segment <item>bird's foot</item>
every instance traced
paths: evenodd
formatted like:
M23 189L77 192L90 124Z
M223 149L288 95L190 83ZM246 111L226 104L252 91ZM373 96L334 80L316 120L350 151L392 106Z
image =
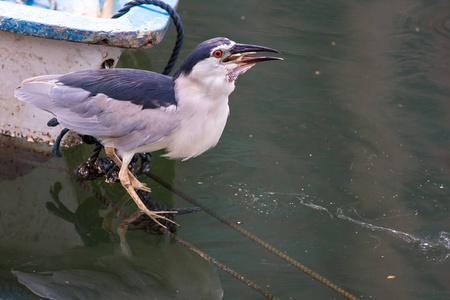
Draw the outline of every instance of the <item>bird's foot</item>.
M145 185L147 184L141 183L140 185L135 187L135 186L132 187L138 190L140 190L150 193L151 191L151 189L150 188Z
M175 214L179 212L175 211L151 211L147 209L143 209L142 211L146 214L157 224L165 229L167 229L167 226L166 226L159 221L158 219L164 220L172 223L176 225L176 226L180 226L179 224L172 220L164 216L164 214L169 214L167 213Z
M141 182L131 174L131 176L129 176L130 181L132 186L135 190L141 190L150 193L151 191L151 190L146 184Z

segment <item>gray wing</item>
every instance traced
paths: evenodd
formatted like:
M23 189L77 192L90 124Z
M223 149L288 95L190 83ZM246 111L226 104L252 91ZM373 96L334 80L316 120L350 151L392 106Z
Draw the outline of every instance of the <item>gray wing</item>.
M92 96L102 93L113 99L124 101L129 101L138 105L142 105L142 109L148 109L166 107L173 105L177 105L174 89L174 84L175 78L157 73L142 70L118 68L120 69L110 69L88 70L71 73L58 78L58 81L66 86L77 87L90 92Z
M61 75L48 75L25 80L15 93L16 97L56 116L61 125L80 134L93 136L100 139L114 138L116 148L125 151L131 150L143 145L152 143L171 133L178 124L176 109L176 104L166 105L170 102L153 101L152 107L148 106L144 109L145 104L132 101L136 99L124 100L113 99L99 90L94 93L81 87L76 87L64 84L59 81ZM126 84L121 92L126 95ZM147 95L147 101L151 101L151 95ZM164 104L158 106L158 102Z

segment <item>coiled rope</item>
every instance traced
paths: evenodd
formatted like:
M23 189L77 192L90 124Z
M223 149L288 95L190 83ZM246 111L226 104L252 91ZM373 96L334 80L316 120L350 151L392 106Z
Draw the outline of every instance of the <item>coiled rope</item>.
M183 43L184 33L181 21L179 16L173 8L167 4L161 1L157 0L134 0L125 4L117 13L112 16L112 18L118 18L122 16L129 11L132 7L139 6L145 4L149 4L157 6L167 11L172 19L177 31L177 36L174 48L173 48L171 56L162 74L166 75L170 74L175 64L180 52Z

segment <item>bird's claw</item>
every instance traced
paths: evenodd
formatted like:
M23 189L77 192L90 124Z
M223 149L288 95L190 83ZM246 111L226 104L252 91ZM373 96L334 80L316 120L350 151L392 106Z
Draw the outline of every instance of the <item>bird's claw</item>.
M161 214L165 214L170 213L175 214L179 212L175 211L155 211L145 210L144 213L148 215L154 222L165 229L167 229L167 227L157 220L159 218L170 222L177 226L181 226L179 224L172 220L168 218L163 215L159 215Z
M138 189L149 193L151 192L151 189L144 184L140 186L136 189Z
M137 180L131 180L132 187L136 190L139 190L144 191L150 193L151 191L151 190L146 184L141 182Z

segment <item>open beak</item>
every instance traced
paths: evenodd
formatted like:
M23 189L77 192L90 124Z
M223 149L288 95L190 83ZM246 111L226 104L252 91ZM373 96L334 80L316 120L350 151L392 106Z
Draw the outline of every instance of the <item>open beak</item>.
M271 48L256 45L240 44L236 44L230 49L229 56L224 58L223 62L231 62L239 64L253 64L259 62L271 60L283 60L283 58L268 56L249 56L258 52L267 52L280 53L276 50Z

